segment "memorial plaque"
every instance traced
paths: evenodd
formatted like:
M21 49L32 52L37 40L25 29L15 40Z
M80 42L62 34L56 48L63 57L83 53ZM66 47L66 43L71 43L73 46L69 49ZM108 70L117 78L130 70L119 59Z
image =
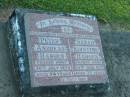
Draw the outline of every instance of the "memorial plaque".
M72 93L71 94L91 92L103 92L107 90L109 86L108 84L109 82L106 69L106 65L103 53L101 41L97 21L94 16L88 16L80 14L74 14L52 13L32 10L28 10L16 9L13 13L8 22L9 26L9 46L11 54L12 61L14 65L16 77L18 81L20 88L21 93L26 97L31 97L35 95L43 95L43 94L47 96L52 94L67 94Z
M99 33L97 22L95 18L91 19L87 18L72 16L74 17L67 16L53 15L42 13L44 14L32 13L28 13L24 16L25 24L25 30L26 34L27 46L29 61L30 70L31 84L32 87L47 86L67 85L80 84L89 84L106 83L108 80L106 69L106 66L103 54L100 36Z

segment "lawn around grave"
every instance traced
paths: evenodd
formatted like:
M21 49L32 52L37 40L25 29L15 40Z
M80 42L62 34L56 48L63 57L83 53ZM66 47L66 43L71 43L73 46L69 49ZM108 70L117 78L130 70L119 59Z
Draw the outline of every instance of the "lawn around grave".
M0 2L0 6L3 7L19 7L24 8L41 9L47 11L62 12L75 13L88 14L95 15L98 19L100 22L107 23L114 23L123 25L128 27L129 29L130 27L130 0L1 0Z

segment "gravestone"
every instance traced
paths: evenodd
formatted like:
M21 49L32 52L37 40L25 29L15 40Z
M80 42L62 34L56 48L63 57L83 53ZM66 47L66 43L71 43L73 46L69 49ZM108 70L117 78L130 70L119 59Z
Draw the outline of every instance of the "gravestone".
M29 10L16 9L12 15L9 20L9 43L12 59L15 68L16 74L20 88L22 94L26 96L29 95L50 95L48 96L57 95L72 95L84 93L96 93L105 92L109 87L109 82L107 74L106 67L105 59L103 53L101 41L97 22L96 18L93 16L78 14L74 14L52 13L39 11Z

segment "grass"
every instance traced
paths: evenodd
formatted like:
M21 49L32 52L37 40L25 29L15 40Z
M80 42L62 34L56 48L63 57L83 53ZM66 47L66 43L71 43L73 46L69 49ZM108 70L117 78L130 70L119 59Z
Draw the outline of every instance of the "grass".
M115 23L127 25L130 29L130 0L1 0L0 2L0 6L3 7L15 7L30 8L41 9L47 11L65 12L79 13L86 14L91 14L97 16L98 20L104 23Z

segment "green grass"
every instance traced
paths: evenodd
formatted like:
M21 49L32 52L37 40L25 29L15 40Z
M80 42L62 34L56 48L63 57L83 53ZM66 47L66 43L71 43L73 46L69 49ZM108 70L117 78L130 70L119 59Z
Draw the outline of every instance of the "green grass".
M66 12L80 13L85 14L89 14L96 15L98 19L99 20L103 22L107 22L112 23L110 22L117 23L128 24L130 27L130 0L1 0L0 5L4 7L16 7L29 8L42 9L46 11Z

